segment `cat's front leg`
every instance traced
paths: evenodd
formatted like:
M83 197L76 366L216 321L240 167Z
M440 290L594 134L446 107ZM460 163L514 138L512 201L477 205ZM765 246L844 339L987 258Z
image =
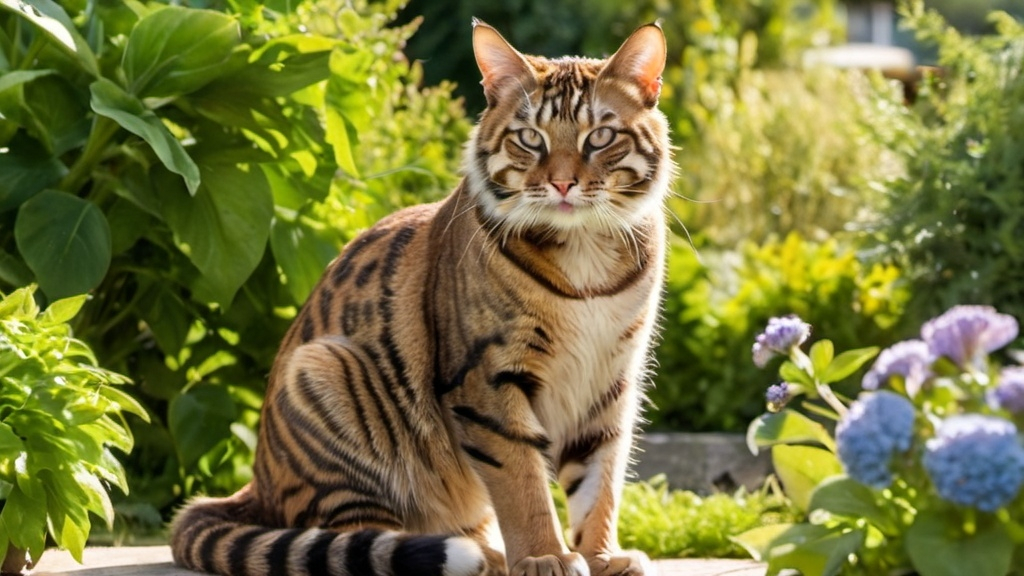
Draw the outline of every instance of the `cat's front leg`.
M646 554L634 550L622 551L618 544L617 533L618 512L624 481L626 464L632 441L631 424L595 429L586 432L566 446L559 459L558 480L567 494L573 549L585 556L592 576L650 576L656 573Z
M510 576L590 576L587 562L581 554L569 552L565 544L548 485L548 465L544 452L548 442L543 435L529 432L516 417L515 401L504 406L502 422L466 406L452 406L458 420L462 425L462 450L468 455L488 489L503 539ZM496 409L487 411L496 414L501 413Z

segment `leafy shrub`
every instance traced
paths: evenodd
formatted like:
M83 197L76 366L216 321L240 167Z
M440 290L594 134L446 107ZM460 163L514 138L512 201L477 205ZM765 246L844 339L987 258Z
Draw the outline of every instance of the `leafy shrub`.
M922 2L902 2L903 22L916 32L921 41L938 47L940 69L924 77L914 109L890 116L882 136L905 158L906 176L887 187L888 201L879 239L885 256L893 258L913 282L913 322L918 322L960 302L990 304L1016 317L1024 317L1024 250L1019 240L1024 231L1024 149L1018 138L1024 129L1024 115L1018 103L1024 96L1024 27L1005 14L992 14L998 34L973 37L959 34L933 12L923 10Z
M665 476L657 476L646 481L630 482L625 485L618 523L619 542L625 548L641 550L653 558L729 558L746 557L743 548L731 540L732 536L751 529L797 521L800 514L781 493L777 485L769 483L757 492L749 493L741 490L733 494L718 493L708 496L700 496L690 491L670 490ZM563 526L569 526L564 493L555 485L553 491L556 507Z
M285 2L279 11L243 1L234 13L155 4L30 2L0 1L0 174L0 288L39 282L42 301L91 290L93 297L75 320L76 334L91 345L103 365L132 376L153 423L132 421L137 446L126 462L134 493L121 509L139 511L139 504L163 511L190 493L228 493L247 481L266 374L288 323L338 248L360 228L394 207L438 195L453 183L458 147L469 127L445 86L419 91L420 70L402 59L400 48L416 27L387 28L398 2Z
M657 364L654 389L649 394L656 408L648 414L657 428L739 431L763 409L763 391L757 369L748 359L754 336L770 317L794 312L832 336L841 345L861 341L885 344L897 337L889 331L899 319L909 295L895 266L861 263L854 251L834 239L814 243L793 232L783 240L771 239L760 245L747 240L734 251L695 249L679 240L673 245L669 258L662 340L656 351Z
M796 341L783 342L771 324L757 344L788 358L779 369L785 390L771 393L770 412L752 422L747 439L753 448L771 447L774 465L788 496L806 515L805 522L756 528L736 537L754 557L766 561L771 575L785 569L826 576L842 573L863 574L910 573L939 576L968 573L989 576L1021 574L1024 546L1019 532L1024 513L1024 450L1018 426L1024 423L1024 367L1002 367L989 356L1014 340L1020 331L1016 319L984 306L957 306L922 326L919 339L907 340L882 351L862 381L863 391L853 403L841 401L830 387L876 355L878 348L860 349L836 355L830 340L818 340L806 354ZM837 421L834 437L824 426L785 404L803 396L805 410Z
M90 512L110 525L115 517L108 491L110 484L125 492L129 491L124 469L110 448L129 453L134 442L123 413L146 418L145 409L117 386L129 382L124 376L100 368L87 344L72 337L67 321L76 315L85 300L85 295L56 301L41 312L33 299L34 286L0 296L0 500L4 500L0 518L0 563L9 551L9 546L28 551L35 562L45 550L47 535L81 562L82 551L92 526Z
M705 74L668 104L681 106L676 133L690 133L677 157L680 175L675 188L679 196L669 204L682 223L721 246L731 246L746 240L761 242L773 234L783 236L793 231L820 241L835 233L850 232L876 218L883 185L902 174L901 160L874 132L879 108L900 107L902 94L896 87L862 74L831 69L797 70L754 70L742 64L735 77L724 83L712 75L721 70L697 69L692 74Z

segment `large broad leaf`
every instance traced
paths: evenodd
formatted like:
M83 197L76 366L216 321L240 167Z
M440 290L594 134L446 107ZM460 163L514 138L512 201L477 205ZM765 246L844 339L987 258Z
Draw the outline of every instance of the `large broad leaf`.
M240 43L240 30L235 18L213 11L170 6L152 13L140 20L130 34L124 54L123 65L130 91L138 97L166 97L190 93L220 76L231 63L232 53Z
M810 524L781 524L759 527L730 538L746 549L754 559L768 563L768 575L780 574L785 569L797 569L803 574L826 575L837 574L850 555L860 549L864 542L865 534L862 530L846 530Z
M88 139L93 124L88 105L88 94L74 86L65 79L57 76L46 76L23 86L24 104L40 131L40 137L50 152L58 157L72 149L83 147Z
M67 170L63 163L44 149L38 142L27 137L17 137L11 144L8 151L0 154L0 194L0 212L13 209L44 189L54 185L66 174Z
M1010 570L1014 544L1005 526L997 521L987 519L971 534L964 533L956 515L944 515L938 512L926 511L918 514L906 534L905 547L917 572L924 576L1004 576Z
M180 460L180 464L187 469L192 467L200 458L224 439L231 435L230 426L237 416L234 402L227 390L223 387L208 385L199 385L173 399L169 407L168 423Z
M812 493L808 510L822 509L834 515L854 519L865 519L886 534L893 534L899 529L893 518L878 504L874 491L870 488L846 476L838 476L824 480Z
M99 76L99 69L95 55L86 42L77 31L71 19L59 4L51 0L0 0L0 8L6 9L26 19L55 41L58 46L74 57L80 66L93 76Z
M818 443L834 451L834 442L826 429L821 424L794 410L785 409L777 413L764 414L751 422L747 432L747 446L755 456L761 448L781 444L806 443Z
M808 446L778 445L772 448L773 465L777 474L783 485L786 494L794 504L802 510L808 510L812 493L824 480L842 473L842 466L834 454L824 449Z
M204 165L202 169L202 184L195 196L191 197L178 187L168 186L162 198L165 218L174 233L177 244L203 274L193 286L194 297L200 300L219 303L223 307L228 307L236 292L255 269L265 251L273 212L272 195L262 170L253 166L246 168L230 165Z
M190 194L194 194L200 182L200 173L198 167L186 152L181 144L170 132L157 116L137 98L129 94L110 80L102 78L90 84L92 109L98 114L112 119L122 127L140 137L147 142L167 169L182 176Z
M272 226L271 245L277 265L284 274L289 292L297 304L302 304L316 285L328 264L338 253L338 249L326 235L300 221L290 222L276 217Z
M53 300L84 293L95 287L105 276L111 260L111 237L108 224L101 210L92 203L69 194L53 190L46 190L24 203L19 211L15 226L15 236L18 248L30 269L35 273L40 287L47 297Z

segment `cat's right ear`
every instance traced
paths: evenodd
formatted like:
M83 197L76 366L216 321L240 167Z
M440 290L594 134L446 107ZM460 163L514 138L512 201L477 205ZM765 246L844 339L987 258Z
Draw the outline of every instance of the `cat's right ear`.
M476 61L483 77L482 83L489 107L493 106L504 86L515 83L528 93L532 91L536 82L533 71L524 56L516 50L492 27L477 19L473 18L473 44Z

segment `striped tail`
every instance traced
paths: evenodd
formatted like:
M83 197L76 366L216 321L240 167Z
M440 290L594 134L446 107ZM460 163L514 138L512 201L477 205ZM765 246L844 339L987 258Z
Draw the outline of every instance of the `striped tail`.
M479 576L487 573L484 552L476 542L467 537L419 535L387 530L365 529L345 533L315 528L294 528L278 529L245 523L238 515L239 507L234 497L226 499L205 499L195 501L178 514L171 526L171 545L175 563L192 570L230 576Z

